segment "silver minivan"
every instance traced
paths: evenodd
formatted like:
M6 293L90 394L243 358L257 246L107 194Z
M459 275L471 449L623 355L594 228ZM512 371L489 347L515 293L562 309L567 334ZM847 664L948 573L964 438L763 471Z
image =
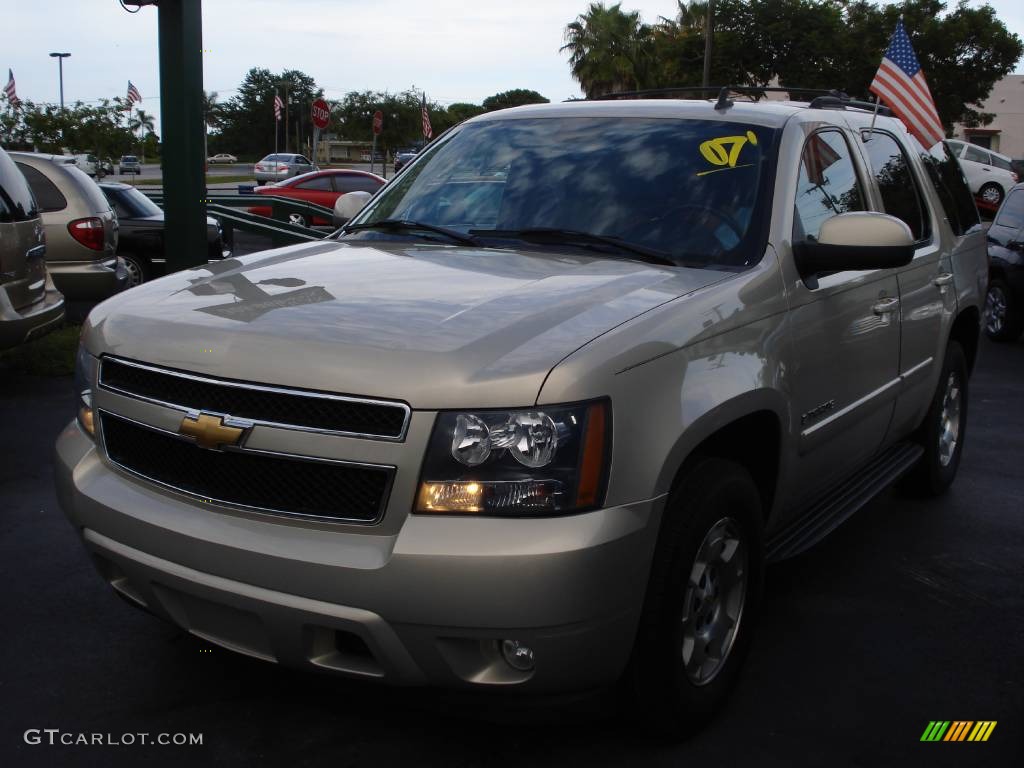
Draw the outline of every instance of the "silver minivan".
M56 285L70 303L83 309L113 295L126 287L128 276L123 263L117 259L118 221L109 203L96 183L75 166L57 162L49 155L13 151L10 156L24 175L38 203L42 222L46 232L48 267Z

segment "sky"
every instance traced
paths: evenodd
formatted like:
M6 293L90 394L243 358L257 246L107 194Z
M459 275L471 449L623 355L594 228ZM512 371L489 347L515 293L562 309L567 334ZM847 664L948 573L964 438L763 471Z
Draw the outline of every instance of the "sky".
M582 95L569 73L567 54L559 52L565 25L587 9L587 0L296 0L204 0L203 15L204 87L224 100L231 98L249 68L298 69L311 75L331 99L353 90L401 91L414 87L441 104L460 102L480 103L485 97L514 88L534 89L554 102ZM47 55L50 51L72 52L64 62L65 102L94 102L104 97L124 96L129 78L143 94L142 109L160 116L156 7L143 7L137 14L128 14L116 0L50 0L42 2L10 1L4 11L0 34L0 72L10 67L16 76L18 96L37 102L59 101L58 62ZM676 13L676 0L622 0L624 10L638 10L646 23ZM1020 0L990 0L1007 29L1024 37L1024 3Z

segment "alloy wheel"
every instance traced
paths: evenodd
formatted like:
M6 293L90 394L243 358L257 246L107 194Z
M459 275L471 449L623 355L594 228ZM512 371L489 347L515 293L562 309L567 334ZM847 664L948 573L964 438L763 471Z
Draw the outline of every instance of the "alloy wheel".
M986 328L989 334L996 335L1002 332L1006 321L1007 305L1007 298L1001 287L997 286L990 286L987 293L985 309L986 315Z
M732 518L726 517L721 519L710 528L699 547L690 571L685 591L682 618L682 659L687 678L696 685L704 685L710 682L723 667L737 635L742 615L747 590L748 572L748 553L741 526Z
M960 434L961 390L956 372L950 372L947 380L940 417L939 444L939 460L943 467L948 466L954 457Z

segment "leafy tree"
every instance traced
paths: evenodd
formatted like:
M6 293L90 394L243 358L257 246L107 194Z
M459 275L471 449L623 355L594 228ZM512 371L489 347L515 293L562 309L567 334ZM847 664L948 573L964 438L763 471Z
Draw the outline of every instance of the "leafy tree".
M544 103L550 103L548 99L535 91L526 89L515 89L501 92L484 99L482 103L483 111L493 111L522 105Z
M775 79L784 86L812 88L837 88L864 99L898 19L901 14L925 73L939 113L948 131L956 121L972 125L989 123L992 118L979 109L995 82L1009 73L1024 52L1020 37L1008 31L990 6L971 8L962 0L947 14L944 0L905 0L901 4L881 5L865 0L716 0L711 82L720 85L767 85ZM607 8L597 3L566 27L566 46L572 73L588 96L631 87L680 87L700 84L703 65L705 2L677 3L677 15L647 28L635 14L624 14L617 5Z

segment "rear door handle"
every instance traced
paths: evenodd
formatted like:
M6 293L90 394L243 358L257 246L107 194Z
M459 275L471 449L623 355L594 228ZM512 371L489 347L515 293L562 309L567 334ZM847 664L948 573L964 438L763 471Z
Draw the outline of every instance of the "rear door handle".
M889 298L881 301L873 306L874 313L878 315L885 315L894 311L898 306L901 301L897 298Z
M954 275L950 273L942 273L934 279L933 283L936 287L943 288L953 283Z

